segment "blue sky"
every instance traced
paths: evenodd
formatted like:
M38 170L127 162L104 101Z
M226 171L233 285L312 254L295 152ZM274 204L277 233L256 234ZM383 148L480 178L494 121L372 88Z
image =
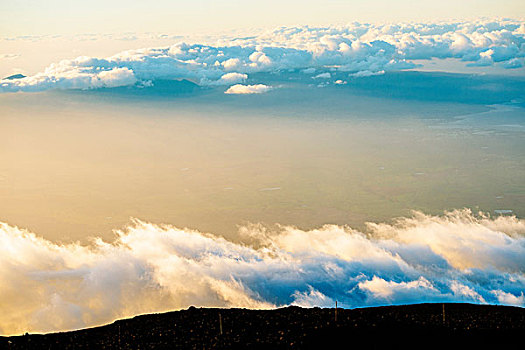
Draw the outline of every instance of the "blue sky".
M498 1L482 0L443 0L439 1L415 0L322 0L290 1L267 0L263 1L245 0L171 0L143 1L116 0L112 1L94 0L90 1L68 0L3 0L0 4L0 32L4 36L90 33L164 31L188 34L257 27L273 27L279 25L290 26L304 24L320 25L357 21L364 22L429 21L452 19L468 19L486 16L494 16L518 18L525 16L525 2L518 0L502 0Z

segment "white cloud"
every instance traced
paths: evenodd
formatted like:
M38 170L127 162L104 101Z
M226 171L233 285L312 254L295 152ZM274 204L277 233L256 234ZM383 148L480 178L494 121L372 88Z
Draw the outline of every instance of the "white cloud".
M241 67L241 63L240 59L236 58L230 58L219 64L227 71L229 71Z
M523 291L521 291L521 294L517 295L511 294L513 293L508 293L501 290L495 290L491 292L496 296L496 297L499 303L505 304L508 305L521 306L525 306L525 296Z
M15 227L0 222L0 246L4 248L0 257L0 298L10 303L0 303L0 334L53 331L92 326L141 313L162 311L197 306L267 308L293 304L305 306L332 306L335 299L346 307L437 301L449 301L525 305L525 221L503 216L493 219L473 215L464 209L441 216L428 216L417 212L413 217L401 219L394 224L374 224L368 234L347 227L331 225L308 231L284 226L273 231L256 224L241 228L242 243L235 243L214 235L166 225L159 226L139 221L116 233L115 241L109 243L97 238L90 246L57 244Z
M246 85L239 84L231 86L227 91L226 89L225 94L257 94L264 93L269 91L273 88L272 87L262 84L250 85Z
M385 74L385 71L383 70L375 72L374 72L367 70L363 70L365 71L360 71L356 73L350 74L348 75L351 77L357 77L355 78L374 76L381 75Z
M58 71L49 68L43 73L32 76L14 80L17 84L10 84L11 80L2 80L0 83L0 89L3 88L7 91L41 91L53 88L62 89L90 89L106 87L107 88L132 85L136 83L137 80L132 70L125 67L120 68L114 67L104 70L98 70L91 72L87 72L81 68L76 67L75 69L70 69Z
M96 76L102 71L117 69L128 69L136 77L137 81L161 79L189 79L204 85L212 81L217 81L227 73L247 74L259 72L279 73L284 70L299 70L307 74L313 74L321 69L320 76L330 74L325 72L329 68L333 73L346 72L354 77L367 76L389 71L415 68L414 60L428 60L434 58L455 58L471 65L482 66L498 65L508 69L516 69L525 66L525 45L524 22L515 20L479 21L466 22L403 24L391 25L351 24L346 26L310 27L284 27L245 38L221 38L213 45L178 43L169 47L126 51L108 58L81 57L73 60L65 60L50 66L43 72L25 79L9 81L0 80L0 91L40 91L49 89L88 88L97 88L99 80ZM127 84L132 85L134 79L126 79Z
M454 294L460 297L464 297L467 299L469 299L474 302L482 303L486 303L485 299L478 293L472 288L463 284L462 284L457 281L452 281L450 288Z
M205 80L201 82L201 84L206 85L212 86L229 85L241 83L245 81L248 77L248 76L249 75L240 73L233 72L231 73L227 73L221 76L218 80L209 82Z
M94 76L95 80L91 82L93 88L106 87L117 87L122 86L133 85L137 80L131 70L127 68L116 68L106 71L102 71Z
M412 299L416 296L425 297L427 293L436 294L437 290L428 280L421 276L418 280L403 282L387 281L381 278L375 276L370 280L365 281L358 284L359 289L371 293L373 297L393 301L394 297L397 302L407 299Z
M333 300L317 290L308 285L308 290L303 292L295 291L292 296L294 301L290 304L302 307L334 307L335 303Z
M503 63L504 68L512 69L519 68L523 67L525 64L523 59L520 60L519 58L513 58Z
M321 73L311 78L316 79L329 79L331 78L331 74L328 72L324 72L326 73Z

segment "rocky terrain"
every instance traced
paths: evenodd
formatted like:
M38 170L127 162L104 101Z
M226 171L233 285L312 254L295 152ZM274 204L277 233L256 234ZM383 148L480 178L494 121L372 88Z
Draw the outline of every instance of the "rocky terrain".
M105 326L69 332L49 334L29 334L12 337L0 337L0 348L5 349L225 349L333 349L364 349L403 348L432 349L468 347L491 348L502 348L502 346L517 345L525 339L525 309L515 307L463 304L419 304L403 306L395 306L355 309L331 309L290 307L273 310L217 309L191 307L187 310L138 316L131 319L120 320Z

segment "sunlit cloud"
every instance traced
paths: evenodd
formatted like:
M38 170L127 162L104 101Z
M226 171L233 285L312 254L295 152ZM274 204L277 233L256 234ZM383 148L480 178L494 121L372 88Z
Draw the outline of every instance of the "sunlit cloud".
M518 69L525 65L525 38L523 21L513 20L482 20L466 22L430 23L389 25L351 24L346 26L310 27L284 27L246 38L225 38L208 45L182 42L166 47L126 51L107 58L81 57L52 64L44 72L22 79L0 82L0 91L39 91L51 89L90 89L103 87L130 86L142 81L154 81L158 79L188 79L204 86L233 85L248 81L252 73L276 73L292 70L299 70L317 77L329 79L334 71L355 78L380 74L390 71L417 68L416 60L444 59L448 58L464 61L466 65L483 67L496 65L506 69ZM109 71L114 80L100 75ZM251 84L264 82L250 80Z
M209 81L203 80L200 84L211 86L229 85L241 83L245 81L248 77L248 75L246 74L231 72L233 73L226 73L220 77L220 79L213 81Z
M268 308L285 305L330 306L337 300L344 307L353 307L434 301L488 303L525 306L525 221L512 217L490 218L462 210L435 217L416 212L413 217L402 218L392 224L370 224L369 232L361 232L347 227L331 225L308 231L286 226L271 230L256 224L240 228L242 243L235 243L214 235L166 225L156 225L136 220L128 227L116 233L115 241L109 243L97 238L88 247L77 244L60 245L5 223L0 225L0 243L3 249L0 259L0 279L9 282L0 284L0 298L9 302L0 304L0 333L6 334L42 331L55 331L91 326L137 314L184 308L190 306Z
M264 93L269 91L273 88L264 84L248 85L237 84L232 86L225 91L226 94L257 94Z

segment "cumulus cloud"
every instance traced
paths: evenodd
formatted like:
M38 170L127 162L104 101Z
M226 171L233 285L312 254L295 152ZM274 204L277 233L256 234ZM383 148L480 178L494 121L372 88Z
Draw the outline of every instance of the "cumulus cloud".
M522 68L525 63L525 43L524 22L515 20L482 20L466 22L432 23L385 25L375 25L354 23L346 26L310 27L284 27L245 38L221 38L213 45L178 43L169 47L144 49L127 51L107 58L81 57L73 60L65 60L50 66L43 72L31 77L14 81L0 81L0 91L35 91L72 88L85 89L102 87L97 77L101 72L126 68L139 81L161 79L188 79L203 85L220 85L228 81L221 78L227 73L246 74L261 72L277 73L290 70L298 70L308 74L324 75L345 72L355 77L374 75L389 71L416 68L415 60L422 60L451 58L463 61L470 65L483 66L497 65L509 69ZM134 85L134 79L122 79L121 84Z
M264 93L269 91L273 88L272 87L262 84L250 85L246 85L238 84L232 86L224 92L227 94L257 94Z
M317 290L308 285L308 291L301 292L297 291L292 294L294 300L292 305L303 307L334 307L334 300L333 300Z
M221 78L217 80L208 82L205 80L201 83L204 85L215 86L236 84L244 82L248 77L247 74L237 73L233 72L231 73L227 73L221 76Z
M95 88L102 87L116 87L130 85L134 84L137 81L132 71L127 68L116 68L106 71L102 71L94 76L92 81L91 86Z
M492 292L496 297L499 303L506 304L506 305L523 306L525 305L525 296L523 292L523 290L520 295L513 295L515 294L505 292L501 290L496 290Z
M359 289L369 293L375 298L384 299L390 301L395 300L399 302L404 302L413 299L414 295L419 295L422 299L426 299L433 294L435 295L439 295L438 291L428 280L423 277L413 281L403 282L387 281L381 278L374 276L371 280L367 280L359 283L358 285Z
M525 64L523 59L521 60L517 58L513 58L509 60L504 62L503 65L504 68L511 69L520 68L524 66L524 64Z
M132 70L125 67L114 67L104 70L99 70L87 72L81 68L77 67L74 69L61 69L59 72L49 68L43 73L32 76L14 80L2 80L0 83L0 89L4 88L8 91L43 91L51 88L64 89L83 89L108 88L133 85L137 80ZM15 85L10 83L16 81Z
M492 218L474 215L466 209L435 217L416 212L413 217L403 218L392 224L372 224L369 232L362 232L346 227L331 225L307 231L285 226L273 230L257 225L241 227L242 243L235 243L213 235L166 225L156 225L136 220L128 227L116 232L115 240L109 243L97 238L88 247L77 244L61 245L5 223L0 223L0 280L0 298L10 303L0 303L0 334L65 330L96 325L137 314L184 308L190 306L268 308L286 305L331 306L337 299L343 307L353 307L433 301L440 302L450 301L500 304L525 306L525 221L512 217Z

